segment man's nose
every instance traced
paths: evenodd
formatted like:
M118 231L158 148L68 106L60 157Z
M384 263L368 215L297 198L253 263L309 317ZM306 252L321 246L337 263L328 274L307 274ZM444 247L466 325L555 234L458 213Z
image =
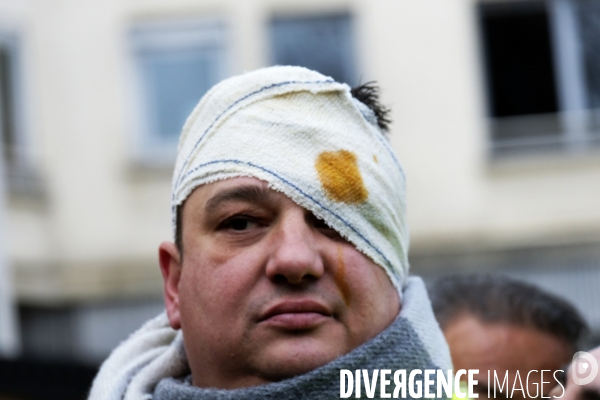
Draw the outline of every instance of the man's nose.
M302 210L295 210L282 217L274 234L273 248L266 267L267 277L277 283L302 284L315 281L324 274L324 266L322 257L318 247L317 233L308 223Z

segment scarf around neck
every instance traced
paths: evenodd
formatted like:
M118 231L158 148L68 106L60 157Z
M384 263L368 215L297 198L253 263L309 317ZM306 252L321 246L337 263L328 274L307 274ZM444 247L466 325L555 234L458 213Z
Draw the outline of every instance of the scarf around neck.
M357 369L367 369L372 379L374 369L407 370L407 376L413 369L441 369L445 371L452 368L448 348L438 324L434 317L424 284L420 278L410 277L405 288L401 312L393 324L374 338L345 355L311 372L286 380L269 384L234 390L204 389L191 386L185 376L189 374L180 333L170 335L170 343L166 343L164 337L169 328L161 325L155 320L151 321L151 328L147 325L116 349L102 367L92 389L89 400L166 400L187 399L191 400L276 399L329 399L340 398L340 369L347 369L353 372ZM378 398L380 391L378 382L375 393ZM387 391L393 393L393 380ZM364 383L361 395L366 398Z

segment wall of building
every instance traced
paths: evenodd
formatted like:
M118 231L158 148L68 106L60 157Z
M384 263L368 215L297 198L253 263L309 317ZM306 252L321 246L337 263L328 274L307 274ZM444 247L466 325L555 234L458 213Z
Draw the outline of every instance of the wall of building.
M246 1L188 0L108 0L104 1L58 0L0 0L0 28L19 38L24 124L29 172L20 184L13 182L9 198L8 251L15 267L15 287L20 303L32 306L72 307L117 299L160 299L161 283L156 257L158 243L171 238L169 201L171 165L138 158L140 122L139 92L131 34L133 27L149 22L218 19L225 25L225 76L269 65L270 55L268 24L272 17L342 12L352 15L357 70L363 83L374 79L381 85L383 102L394 110L391 141L407 171L409 216L415 270L435 274L460 270L464 264L446 262L448 256L472 260L490 260L488 254L538 248L537 255L554 246L600 246L600 151L592 147L575 151L531 152L505 156L492 156L480 33L475 0L366 1L362 0L250 0ZM501 269L516 265L512 258L495 268ZM527 266L525 258L516 264Z

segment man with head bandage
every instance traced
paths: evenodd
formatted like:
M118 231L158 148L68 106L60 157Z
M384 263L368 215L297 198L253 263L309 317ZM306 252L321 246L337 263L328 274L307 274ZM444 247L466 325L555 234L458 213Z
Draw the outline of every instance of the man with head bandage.
M349 87L309 69L279 66L259 70L225 80L211 89L198 104L183 127L172 184L172 212L174 241L160 244L159 261L164 280L165 313L148 322L112 353L96 377L90 395L90 400L136 399L315 399L340 397L340 370L365 370L371 385L374 370L451 369L449 353L420 279L408 276L408 231L406 221L404 172L380 126L376 112L354 97Z

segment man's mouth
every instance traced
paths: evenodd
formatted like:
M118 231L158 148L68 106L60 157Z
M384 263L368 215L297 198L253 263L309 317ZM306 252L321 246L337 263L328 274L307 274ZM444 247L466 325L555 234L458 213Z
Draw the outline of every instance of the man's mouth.
M307 300L286 300L278 303L271 307L259 318L259 322L267 324L274 327L289 330L304 330L314 328L318 325L326 321L332 317L332 312L324 305L316 301L305 299Z

